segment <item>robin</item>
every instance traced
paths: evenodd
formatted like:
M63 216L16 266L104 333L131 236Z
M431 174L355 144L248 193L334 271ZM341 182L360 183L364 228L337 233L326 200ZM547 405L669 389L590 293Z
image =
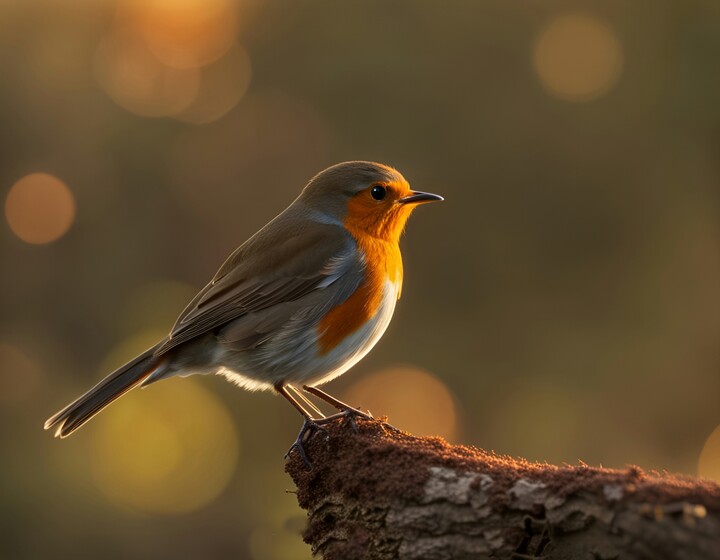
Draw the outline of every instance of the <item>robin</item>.
M45 429L56 427L56 436L67 437L110 403L138 385L143 386L177 375L219 374L247 390L273 390L289 401L306 419L294 447L308 461L301 444L307 431L340 416L366 415L316 388L347 371L368 353L386 330L402 290L403 270L399 241L409 215L418 204L443 200L442 196L411 190L403 176L391 167L373 162L355 161L336 164L313 177L296 200L230 255L213 278L188 305L164 339L106 377L93 388L46 421ZM301 390L329 403L341 412L325 418Z

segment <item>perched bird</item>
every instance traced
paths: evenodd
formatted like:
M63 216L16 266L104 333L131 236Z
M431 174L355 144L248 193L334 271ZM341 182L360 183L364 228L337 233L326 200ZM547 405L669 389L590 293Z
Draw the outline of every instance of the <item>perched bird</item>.
M403 272L399 241L410 213L418 204L443 200L439 195L410 190L408 183L396 169L378 163L355 161L336 164L313 177L296 200L230 255L213 278L188 305L164 339L106 377L93 388L46 421L45 429L56 428L56 436L66 437L92 418L97 412L131 389L177 375L219 374L247 390L273 390L287 399L306 419L295 446L307 462L301 442L305 431L339 415L363 414L316 388L347 371L370 351L386 330L401 292ZM332 404L341 412L326 419L298 387Z

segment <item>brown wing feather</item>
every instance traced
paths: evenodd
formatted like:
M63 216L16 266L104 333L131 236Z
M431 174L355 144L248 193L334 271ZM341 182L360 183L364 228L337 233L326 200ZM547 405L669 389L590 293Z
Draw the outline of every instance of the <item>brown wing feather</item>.
M238 317L283 303L294 301L327 282L329 277L338 273L336 263L347 253L354 250L354 239L341 228L335 225L306 221L298 228L291 230L283 224L281 215L233 253L222 266L214 278L191 302L177 320L168 337L156 350L157 356L182 343L213 330Z

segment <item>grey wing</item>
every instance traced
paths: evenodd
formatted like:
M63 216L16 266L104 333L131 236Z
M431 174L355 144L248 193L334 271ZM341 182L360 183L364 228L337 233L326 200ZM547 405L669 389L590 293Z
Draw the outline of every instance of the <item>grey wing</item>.
M285 313L291 311L288 305L315 291L328 289L341 278L347 277L360 279L362 264L358 261L355 241L336 226L318 224L303 231L303 235L284 236L279 239L264 240L262 245L251 240L232 255L233 267L223 266L218 274L193 300L177 320L167 339L161 343L155 354L159 355L182 343L219 328L229 322L264 311L263 321L257 325L262 330L267 329L274 315L279 322Z
M276 304L271 307L248 313L234 319L217 330L217 340L227 349L241 351L259 347L271 339L287 347L296 347L311 340L303 335L304 331L315 326L320 319L337 305L341 304L355 292L363 277L364 266L358 259L349 259L343 263L334 282L319 287L297 299Z

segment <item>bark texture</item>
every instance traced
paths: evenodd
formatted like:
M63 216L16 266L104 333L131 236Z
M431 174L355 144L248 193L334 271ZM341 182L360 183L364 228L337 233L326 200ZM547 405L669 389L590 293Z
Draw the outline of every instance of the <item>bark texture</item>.
M720 487L712 482L643 471L635 467L619 470L579 466L560 466L532 463L464 446L452 446L439 438L421 438L389 429L379 421L358 420L357 430L339 422L314 435L305 446L313 466L310 470L293 451L285 467L297 486L298 503L308 512L308 525L303 538L323 560L351 560L355 559L450 560L494 558L519 559L534 558L596 560L674 559L693 560L720 559Z

